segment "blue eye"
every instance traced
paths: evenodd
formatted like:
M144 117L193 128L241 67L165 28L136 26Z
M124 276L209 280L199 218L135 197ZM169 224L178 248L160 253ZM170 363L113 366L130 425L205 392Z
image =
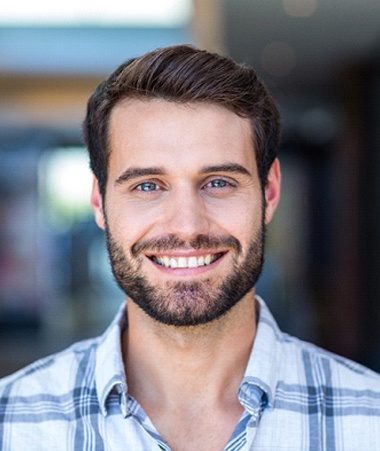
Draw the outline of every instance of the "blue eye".
M228 186L229 184L226 180L222 179L215 179L211 181L206 185L206 186L214 188L222 188Z
M159 188L157 184L152 182L144 182L136 186L136 189L141 191L148 192L155 191L159 189Z

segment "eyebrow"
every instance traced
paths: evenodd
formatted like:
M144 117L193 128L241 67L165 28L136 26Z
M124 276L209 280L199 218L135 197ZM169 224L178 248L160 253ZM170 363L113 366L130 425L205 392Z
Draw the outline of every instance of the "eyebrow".
M239 164L235 163L226 163L228 164L223 164L203 167L201 171L203 173L224 172L237 173L249 176L253 175L243 166Z
M133 167L126 170L116 179L115 184L121 184L132 180L140 177L158 175L165 175L166 171L161 167L149 167L143 168L137 167ZM226 163L228 164L223 164L203 167L200 172L206 174L217 172L222 172L237 173L242 174L248 176L252 175L247 169L239 164L233 163Z
M134 179L145 176L158 175L162 175L166 174L166 173L163 168L157 167L135 168L133 167L126 170L116 179L115 184L121 184Z

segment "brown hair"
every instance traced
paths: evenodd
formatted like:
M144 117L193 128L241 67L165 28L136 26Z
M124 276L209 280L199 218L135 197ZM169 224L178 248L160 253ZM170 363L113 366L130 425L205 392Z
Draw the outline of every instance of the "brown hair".
M127 61L114 71L109 78L99 85L89 100L87 108L87 114L83 125L84 139L89 152L91 169L99 181L100 192L104 195L107 181L108 158L111 150L108 141L108 129L111 111L118 102L126 98L151 99L157 98L172 102L205 102L220 105L240 116L251 120L259 175L262 187L266 185L268 172L277 155L280 135L279 113L276 104L263 84L258 78L253 68L237 63L229 58L198 49L189 45L179 45L156 50Z

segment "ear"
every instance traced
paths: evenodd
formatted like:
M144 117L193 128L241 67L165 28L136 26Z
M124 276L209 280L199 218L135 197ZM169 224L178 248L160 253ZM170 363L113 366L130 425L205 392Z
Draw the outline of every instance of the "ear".
M105 229L105 219L103 207L103 198L100 192L99 188L99 184L97 179L94 175L93 179L93 183L91 197L91 204L94 214L96 223L100 228Z
M268 176L267 183L265 189L265 199L266 203L265 216L265 223L268 224L271 220L273 216L280 199L281 183L281 173L279 160L275 159L269 171Z

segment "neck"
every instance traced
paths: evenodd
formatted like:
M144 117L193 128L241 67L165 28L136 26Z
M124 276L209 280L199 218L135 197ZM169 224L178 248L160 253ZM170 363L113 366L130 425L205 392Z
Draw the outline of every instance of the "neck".
M220 403L224 399L237 400L237 392L244 374L256 331L256 321L254 293L250 292L222 318L204 325L187 327L177 327L160 324L146 315L142 310L130 300L128 304L129 327L123 336L123 355L127 376L129 393L136 398L148 412L151 406L186 403L190 400L198 399L205 403Z

